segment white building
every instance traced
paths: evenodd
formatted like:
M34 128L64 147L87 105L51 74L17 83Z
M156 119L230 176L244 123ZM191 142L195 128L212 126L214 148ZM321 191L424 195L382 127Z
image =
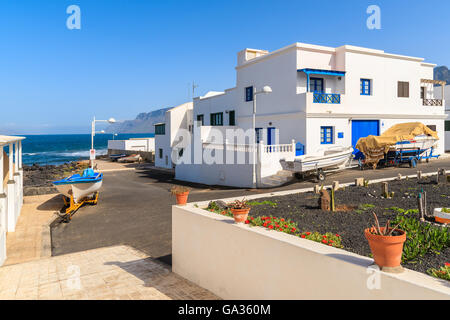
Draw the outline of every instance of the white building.
M445 108L447 116L447 118L445 121L445 149L446 151L450 151L450 85L445 86L445 99L444 97L445 104ZM435 94L437 98L442 99L442 92L439 87L435 87Z
M191 130L193 123L192 117L193 103L191 102L185 103L170 109L165 114L165 121L162 123L155 124L155 166L163 168L175 168L172 159L172 148L176 143L175 139L179 129Z
M151 152L155 152L155 138L152 137L148 138L131 138L127 140L108 140L108 150L115 150L132 151Z
M425 63L424 59L385 53L384 51L348 46L334 48L297 43L270 53L262 50L247 49L238 53L236 88L226 90L224 94L204 99L194 99L194 119L203 114L205 125L209 125L211 114L218 118L223 117L223 125L227 125L225 113L234 111L236 126L243 128L252 128L252 103L251 94L254 87L257 91L268 84L274 93L258 97L256 130L266 129L266 134L260 138L268 144L274 144L275 130L279 129L279 143L290 143L292 138L305 145L305 153L313 153L322 148L325 144L346 146L355 145L358 139L369 134L380 134L396 123L419 121L436 129L439 135L443 137L445 112L443 107L435 103L433 85L433 64ZM321 133L330 133L329 139L321 142ZM441 153L445 150L441 142L437 151Z
M26 138L11 136L0 136L0 218L0 267L6 259L6 232L15 232L15 228L23 203L23 181L22 158L22 145L21 141Z
M253 92L269 85L272 90L271 94L257 96L256 126L257 140L267 145L291 145L293 139L297 143L298 153L313 154L332 146L355 146L359 138L372 134L379 135L395 124L407 122L421 122L438 132L440 139L435 153L444 153L444 121L446 117L443 105L443 101L434 97L434 85L441 82L432 80L434 64L427 63L421 58L392 54L379 50L346 45L337 48L296 43L273 52L253 49L246 49L238 53L236 72L236 86L221 93L194 99L193 118L206 126L225 127L230 126L252 130ZM176 175L177 179L214 184L228 184L226 175L220 168L216 178L209 174L203 180L200 173L205 167L198 167L197 174L192 171L195 166L177 166ZM207 130L201 129L202 142L208 142ZM279 167L275 166L267 175L276 173ZM247 182L238 186L248 186Z

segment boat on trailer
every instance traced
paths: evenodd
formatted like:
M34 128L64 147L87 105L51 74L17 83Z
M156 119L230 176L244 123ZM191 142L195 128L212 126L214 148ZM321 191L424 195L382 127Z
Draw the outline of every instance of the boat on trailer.
M70 218L84 203L96 204L98 200L98 192L102 185L103 179L103 174L96 172L93 169L89 168L83 171L82 175L78 174L75 174L69 177L53 182L53 184L56 188L64 197L64 202L68 207L64 213L65 218L67 216Z
M289 160L284 159L280 160L283 170L290 171L300 175L315 174L320 182L325 179L325 173L343 170L349 167L353 158L353 147L332 147L321 150L315 154L309 155L296 156L293 160Z

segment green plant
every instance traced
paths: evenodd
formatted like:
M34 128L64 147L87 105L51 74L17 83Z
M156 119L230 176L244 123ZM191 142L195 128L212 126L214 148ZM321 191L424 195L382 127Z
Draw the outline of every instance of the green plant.
M445 265L439 269L436 269L432 268L427 271L431 276L445 280L450 281L450 263L445 263Z
M402 260L403 262L410 261L412 262L428 253L438 253L450 245L450 229L443 227L439 227L429 224L420 222L416 216L408 216L409 210L402 214L398 215L393 223L397 223L400 229L404 230L407 234L407 239L404 246Z
M183 193L191 191L189 190L191 189L185 186L173 186L170 191L174 195Z
M322 234L318 232L304 232L300 234L299 233L299 237L321 243L326 245L335 247L339 248L343 248L341 241L341 236L337 234L333 234L328 232L324 234Z
M270 201L267 200L259 202L257 201L250 201L246 203L250 206L269 205L272 207L276 207L277 205L277 203Z
M363 186L367 188L369 185L369 180L364 179L363 184L365 185Z

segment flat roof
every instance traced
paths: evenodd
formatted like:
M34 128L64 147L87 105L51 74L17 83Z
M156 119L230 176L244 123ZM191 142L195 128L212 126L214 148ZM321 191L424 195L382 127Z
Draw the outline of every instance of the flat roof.
M12 136L0 135L0 145L4 145L12 143L26 139L25 137L17 136Z

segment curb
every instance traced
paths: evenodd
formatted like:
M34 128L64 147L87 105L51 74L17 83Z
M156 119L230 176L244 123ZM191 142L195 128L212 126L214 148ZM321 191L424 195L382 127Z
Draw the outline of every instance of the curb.
M51 231L51 226L53 223L58 217L56 214L55 216L53 216L48 220L46 224L42 225L41 238L41 251L40 258L47 258L52 256L52 252Z

